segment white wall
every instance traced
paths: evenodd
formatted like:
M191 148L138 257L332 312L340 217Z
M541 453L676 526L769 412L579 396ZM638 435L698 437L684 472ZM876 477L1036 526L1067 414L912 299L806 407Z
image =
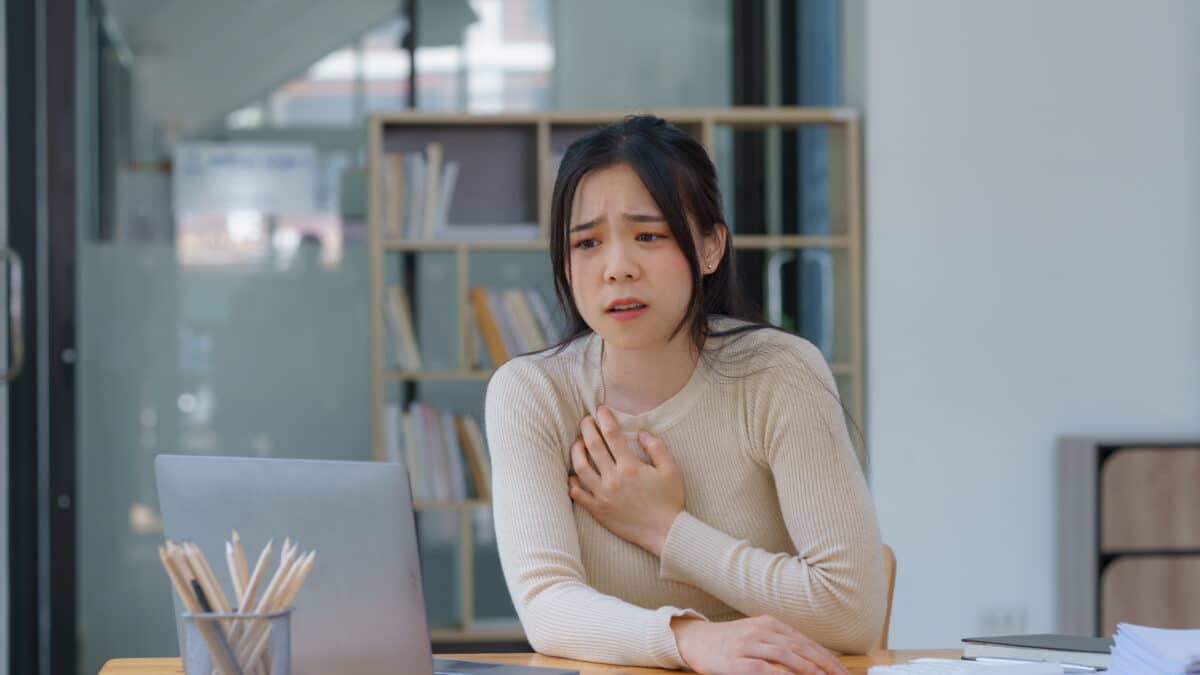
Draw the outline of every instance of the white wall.
M894 647L951 646L962 636L986 629L985 612L1009 609L1026 612L1026 631L1054 629L1054 442L1063 433L1200 435L1200 3L1192 0L1089 0L867 1L865 20L869 423L873 487L885 537L898 551L899 573L891 635Z

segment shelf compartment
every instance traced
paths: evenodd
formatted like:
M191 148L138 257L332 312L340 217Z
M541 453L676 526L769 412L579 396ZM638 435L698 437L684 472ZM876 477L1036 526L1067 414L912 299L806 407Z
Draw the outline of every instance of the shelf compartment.
M1110 635L1118 622L1152 625L1167 628L1189 628L1200 624L1200 555L1192 556L1142 556L1121 558L1112 562L1106 569L1100 580L1101 635Z
M1200 489L1200 448L1152 448L1135 446L1118 449L1102 466L1100 480L1100 545L1102 553L1139 550L1200 549Z

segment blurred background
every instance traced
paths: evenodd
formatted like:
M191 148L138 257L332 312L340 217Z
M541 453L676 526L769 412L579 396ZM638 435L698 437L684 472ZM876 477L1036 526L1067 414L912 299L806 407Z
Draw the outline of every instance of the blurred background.
M824 130L716 128L709 139L735 231L754 235L838 235L836 156L855 158L862 227L844 253L810 249L777 259L768 251L738 258L759 302L825 351L864 438L860 446L884 534L900 561L890 640L893 647L949 647L968 634L1104 630L1119 614L1104 614L1104 574L1131 560L1170 564L1112 591L1118 596L1181 598L1160 623L1200 624L1200 242L1200 3L1184 0L976 0L251 0L0 0L4 25L2 117L7 162L0 166L1 241L20 256L6 258L8 383L0 391L5 501L0 660L14 673L94 673L111 657L177 654L168 583L155 556L162 537L151 461L162 453L381 460L374 378L386 375L373 355L385 343L373 299L371 217L373 115L466 114L720 110L743 106L837 108L861 116L857 145ZM471 507L473 617L462 617L451 530L462 523L437 511L419 516L431 625L460 650L522 647L495 556L486 504ZM437 317L465 300L453 293L454 250L401 250L382 269L414 293L412 320L428 369L450 368L432 347L465 331ZM461 381L389 381L382 396L397 406L419 399L476 417L485 379L468 373ZM550 288L545 252L527 250L479 254L470 275L505 286ZM1099 520L1104 507L1128 516L1126 532L1168 521L1172 535L1129 543ZM1118 476L1104 462L1131 448L1155 459ZM772 291L772 264L783 264L783 290ZM466 624L495 628L490 635L452 630ZM858 327L848 339L834 334L848 321ZM850 301L833 286L859 290Z

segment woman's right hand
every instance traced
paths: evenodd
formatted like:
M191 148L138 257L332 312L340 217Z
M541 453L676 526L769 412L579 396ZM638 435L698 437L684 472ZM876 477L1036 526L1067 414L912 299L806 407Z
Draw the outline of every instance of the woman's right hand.
M849 671L840 663L834 654L799 631L772 617L764 616L718 623L685 617L675 617L671 622L679 653L688 667L705 675L750 675L788 673L800 675L849 675Z

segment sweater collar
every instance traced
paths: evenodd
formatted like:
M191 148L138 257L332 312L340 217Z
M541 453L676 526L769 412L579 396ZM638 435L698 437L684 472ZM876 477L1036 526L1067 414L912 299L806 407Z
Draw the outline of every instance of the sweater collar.
M634 434L641 429L657 432L667 429L682 420L695 405L711 382L711 374L702 354L684 387L669 398L652 409L636 415L612 409L615 417L626 434ZM589 414L594 415L598 406L603 402L604 388L601 375L601 350L603 339L593 332L586 339L583 349L583 357L580 361L581 372L578 381L581 386L580 395Z

